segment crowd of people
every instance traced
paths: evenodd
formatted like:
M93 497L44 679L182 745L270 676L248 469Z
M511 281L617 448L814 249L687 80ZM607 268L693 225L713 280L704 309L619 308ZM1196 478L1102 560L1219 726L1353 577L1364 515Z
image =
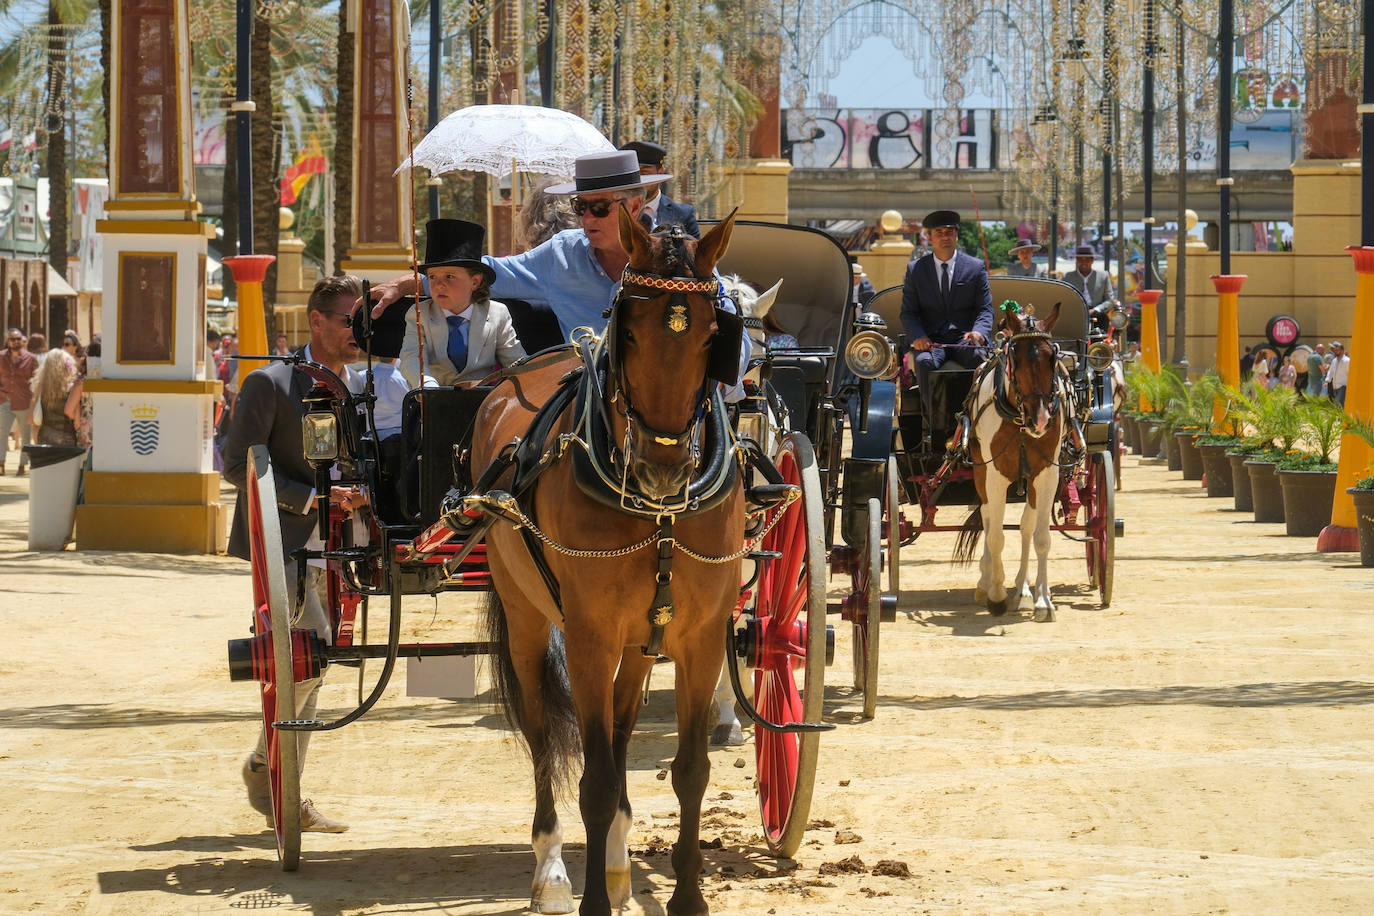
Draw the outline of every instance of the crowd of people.
M1241 378L1248 378L1258 387L1265 388L1282 387L1310 398L1326 397L1343 407L1345 402L1350 359L1342 341L1336 340L1329 344L1317 343L1304 358L1298 352L1281 356L1269 348L1255 349L1247 346L1241 360Z
M5 348L0 354L0 477L7 473L8 453L12 450L18 454L15 472L19 477L27 474L28 462L23 449L31 444L90 447L92 419L89 395L84 390L88 357L99 357L101 342L97 334L87 347L74 330L64 331L60 346L47 350L47 338L41 333L26 335L18 327L7 330Z

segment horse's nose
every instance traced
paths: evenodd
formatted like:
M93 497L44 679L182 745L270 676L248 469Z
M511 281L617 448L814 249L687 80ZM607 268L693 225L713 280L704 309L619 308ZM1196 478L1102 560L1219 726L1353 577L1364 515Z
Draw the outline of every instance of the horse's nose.
M645 495L654 500L662 501L677 496L687 484L691 473L690 465L667 466L643 461L636 461L632 466L633 473Z

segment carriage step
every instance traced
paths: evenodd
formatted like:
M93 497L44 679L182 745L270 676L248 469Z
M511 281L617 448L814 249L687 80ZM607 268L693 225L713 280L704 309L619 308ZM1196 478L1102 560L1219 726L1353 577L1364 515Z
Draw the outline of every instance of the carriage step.
M777 551L765 550L758 550L750 552L746 555L746 559L756 561L763 561L779 559L782 557L782 553Z
M1124 519L1114 519L1114 532L1116 537L1120 537L1124 536Z
M324 720L314 719L307 720L288 720L278 721L273 723L273 728L282 731L306 731L319 730L324 728L325 724Z

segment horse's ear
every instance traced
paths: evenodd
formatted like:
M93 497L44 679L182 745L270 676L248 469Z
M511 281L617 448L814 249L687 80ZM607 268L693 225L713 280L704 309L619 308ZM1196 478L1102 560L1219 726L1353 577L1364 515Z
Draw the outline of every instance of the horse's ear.
M775 302L778 293L783 282L780 278L770 289L759 295L755 301L753 308L754 313L753 317L761 319L770 311Z
M1022 332L1022 323L1019 313L1010 309L1004 310L1003 324L1010 334L1016 334Z
M727 250L737 210L737 208L708 232L699 242L695 250L695 265L699 276L709 275Z
M624 202L618 204L618 230L621 243L628 256L630 265L646 264L651 258L651 235L630 213Z
M1041 321L1042 330L1048 333L1053 330L1061 314L1060 303L1057 301L1049 316Z

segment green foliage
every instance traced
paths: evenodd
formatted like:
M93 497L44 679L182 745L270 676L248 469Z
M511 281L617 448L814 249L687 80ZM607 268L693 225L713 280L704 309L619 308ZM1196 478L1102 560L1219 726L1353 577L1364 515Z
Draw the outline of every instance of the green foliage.
M961 250L981 260L984 256L983 242L986 241L988 261L991 268L1005 265L1010 259L1009 253L1016 240L1015 229L1004 224L993 224L983 226L981 238L978 223L969 221L960 223L958 245Z
M1324 398L1303 398L1297 402L1297 409L1301 440L1316 449L1314 454L1323 465L1331 463L1332 455L1349 420L1342 408L1334 402Z
M1243 444L1244 441L1242 437L1235 435L1211 433L1198 437L1197 442L1198 446L1207 445L1216 445L1237 446Z
M1301 427L1296 407L1297 393L1280 385L1269 388L1248 386L1236 393L1237 400L1235 410L1238 419L1248 430L1247 441L1256 446L1277 448L1280 454L1290 449L1301 434Z
M1354 489L1365 490L1374 490L1374 476L1361 478L1354 484Z
M1161 417L1168 402L1170 383L1164 376L1173 372L1172 368L1156 372L1136 362L1127 368L1125 377L1128 391L1128 399L1134 402L1135 408L1143 418L1157 419Z
M1215 394L1220 390L1220 381L1214 370L1210 371L1195 382L1189 383L1173 369L1169 368L1161 372L1165 394L1163 424L1167 433L1179 430L1197 430L1210 428Z
M1334 471L1338 468L1335 463L1314 453L1294 449L1286 452L1278 458L1277 465L1280 470L1323 471Z

